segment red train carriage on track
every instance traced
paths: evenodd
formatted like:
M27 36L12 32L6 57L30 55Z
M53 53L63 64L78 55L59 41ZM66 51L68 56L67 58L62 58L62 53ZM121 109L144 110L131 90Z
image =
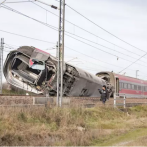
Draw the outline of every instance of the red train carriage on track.
M100 72L96 74L99 78L100 77L106 81L108 88L111 88L112 90L112 97L114 93L115 92L120 94L118 95L125 94L127 98L147 98L147 81L135 78L122 75L116 74L112 72Z

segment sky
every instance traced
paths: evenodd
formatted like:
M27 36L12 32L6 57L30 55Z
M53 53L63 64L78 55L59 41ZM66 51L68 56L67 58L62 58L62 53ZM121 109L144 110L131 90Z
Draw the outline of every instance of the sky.
M93 74L102 71L112 71L116 73L125 74L127 76L136 77L136 70L139 70L138 74L138 78L142 79L147 80L147 55L140 59L134 64L125 70L122 70L129 65L134 62L142 56L146 54L147 50L147 1L145 0L66 0L66 4L82 14L92 21L100 27L98 27L85 19L71 9L67 5L65 11L65 19L73 23L72 25L65 20L65 31L72 33L69 35L79 40L76 40L70 37L65 32L65 61L73 65L83 69ZM6 47L17 48L20 46L33 46L48 52L52 55L56 57L56 52L55 47L58 40L58 32L52 29L33 20L3 8L4 7L0 7L0 38L4 38L5 44ZM58 28L59 18L52 14L50 12L59 15L59 10L52 9L51 7L42 4L38 2L34 2L38 5L31 2L15 3L7 3L10 2L22 1L20 0L6 0L4 5L8 6L24 14L43 22ZM6 31L42 40L50 42L50 43L29 39L17 36L3 32L1 31ZM59 7L59 2L55 0L40 0L54 6ZM104 29L121 39L136 47L133 47L127 44L106 32L102 29ZM8 53L11 49L5 47L4 58L5 59ZM75 26L78 26L86 30L92 34L90 34L80 29ZM49 12L39 7L37 5L42 6L49 11ZM86 40L76 37L78 36L85 38ZM93 42L89 42L89 40ZM108 42L104 41L107 40Z

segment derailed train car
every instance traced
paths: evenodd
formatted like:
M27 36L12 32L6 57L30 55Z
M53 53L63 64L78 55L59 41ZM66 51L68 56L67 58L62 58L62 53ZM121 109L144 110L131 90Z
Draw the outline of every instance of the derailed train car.
M3 72L4 70L4 75L8 83L25 90L28 91L33 92L38 94L43 93L47 90L48 91L50 96L56 96L57 90L57 59L49 54L45 52L34 47L24 46L22 47L21 47L16 50L12 51L8 54L5 62ZM63 87L63 92L64 96L72 96L79 97L77 96L94 97L99 97L99 94L98 89L102 87L102 85L106 85L106 83L103 79L84 71L83 70L71 65L67 63L64 63Z

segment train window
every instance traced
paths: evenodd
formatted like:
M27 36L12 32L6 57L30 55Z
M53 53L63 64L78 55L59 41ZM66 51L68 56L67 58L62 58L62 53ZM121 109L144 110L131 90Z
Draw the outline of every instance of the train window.
M134 85L134 90L137 90L137 85Z
M141 91L141 86L138 86L138 90Z
M124 87L124 83L121 84L122 90Z
M147 86L145 86L145 90L147 93Z
M124 83L124 89L127 89L128 88L128 84L126 83Z
M119 90L123 89L123 83L121 82L119 82Z
M122 88L122 84L123 83L119 82L119 87Z
M132 88L134 91L134 85L132 83Z
M128 84L128 89L131 89L131 84Z

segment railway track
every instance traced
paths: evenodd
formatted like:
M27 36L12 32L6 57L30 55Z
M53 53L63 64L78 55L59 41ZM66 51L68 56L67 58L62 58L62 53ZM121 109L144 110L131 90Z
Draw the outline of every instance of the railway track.
M14 96L6 95L0 95L0 106L13 106L20 105L18 106L27 105L35 105L35 104L34 100L39 98L40 100L41 101L37 104L46 104L47 101L48 103L48 100L44 100L47 98L45 97L40 97L40 95L27 96L25 95L12 95ZM100 98L96 97L64 97L63 100L63 106L64 104L67 105L83 105L91 107L95 105L97 105L101 106L102 105L102 101L101 103ZM147 99L143 98L127 98L126 101L126 107L127 105L129 106L145 104L147 104ZM106 105L108 105L113 106L114 102L114 100L115 99L111 98L110 99L106 101ZM53 105L57 104L56 103L56 97L50 97L49 100L52 100L49 103Z

